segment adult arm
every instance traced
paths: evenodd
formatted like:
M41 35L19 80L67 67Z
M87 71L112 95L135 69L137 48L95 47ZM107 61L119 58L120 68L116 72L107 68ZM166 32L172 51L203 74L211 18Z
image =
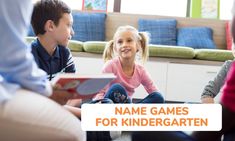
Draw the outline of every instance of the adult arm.
M201 99L203 103L214 103L213 97L214 98L220 91L220 90L224 84L228 71L232 63L232 61L230 60L224 63L214 79L208 82L208 83L205 87L201 96Z
M12 0L0 0L0 33L5 35L1 37L0 46L0 83L8 92L8 96L0 94L1 100L8 99L19 87L34 91L41 94L46 96L50 96L52 92L52 89L46 77L46 73L38 68L31 53L31 49L25 42L24 38L26 35L30 20L32 9L32 5L31 0L22 0L18 1ZM11 5L11 8L8 7Z

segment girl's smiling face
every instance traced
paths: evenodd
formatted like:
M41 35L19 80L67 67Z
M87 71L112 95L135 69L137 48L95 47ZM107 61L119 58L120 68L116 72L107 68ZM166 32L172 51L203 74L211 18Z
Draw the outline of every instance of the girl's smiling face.
M116 37L116 39L114 43L115 51L118 53L119 57L124 58L122 59L127 58L125 59L135 58L136 54L137 51L139 50L137 39L134 37L132 32L127 30L128 31L123 31L119 33Z

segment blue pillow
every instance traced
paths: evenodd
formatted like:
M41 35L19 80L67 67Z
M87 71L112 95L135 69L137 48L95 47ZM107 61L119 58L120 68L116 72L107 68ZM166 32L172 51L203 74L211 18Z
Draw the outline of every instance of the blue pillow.
M177 21L174 19L166 19L150 20L140 19L138 22L138 27L139 31L144 31L150 33L150 43L152 44L169 45L176 45L176 31L177 33L176 27Z
M106 14L104 13L83 13L75 12L77 13L73 13L73 27L75 34L72 38L72 39L80 41L104 41L105 39L105 24Z
M216 47L216 46L213 40L213 32L211 28L207 27L188 27L184 28L180 28L178 29L177 40L177 45L180 46L184 46L191 47L197 49L204 48L211 49L215 49Z

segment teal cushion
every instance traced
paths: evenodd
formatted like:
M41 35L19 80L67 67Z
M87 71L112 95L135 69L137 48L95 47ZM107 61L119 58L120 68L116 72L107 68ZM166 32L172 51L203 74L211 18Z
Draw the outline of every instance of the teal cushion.
M89 42L85 42L83 48L84 46L84 51L86 52L93 53L102 54L105 48L107 42L103 41L87 41Z
M76 52L83 52L84 51L83 48L83 42L72 40L71 41L70 39L69 44L68 46L71 51Z
M158 45L149 45L149 53L150 57L153 56L162 57L179 58L191 59L195 57L194 49L193 49L189 47L180 47L174 46Z
M150 33L150 42L151 44L168 45L176 45L176 23L177 23L175 19L164 19L150 20L140 19L138 22L138 27L139 31L144 31Z
M71 51L76 52L80 52L84 51L83 48L83 42L72 40L71 41L70 39L69 44L68 46ZM35 37L25 37L26 42L30 44L37 38Z
M195 52L195 59L207 60L212 61L220 61L233 60L234 58L232 51L228 50L224 50L214 49L215 50L207 49L196 49Z
M205 27L187 27L183 28L179 28L178 30L177 39L177 45L179 46L183 46L192 47L196 49L205 48L211 49L215 49L216 47L216 46L213 40L213 32L211 28Z

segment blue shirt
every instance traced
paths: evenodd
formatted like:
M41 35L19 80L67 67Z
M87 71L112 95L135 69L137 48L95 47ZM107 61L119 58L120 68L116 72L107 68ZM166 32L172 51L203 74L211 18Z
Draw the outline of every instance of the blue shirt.
M0 103L11 98L17 90L21 88L30 90L39 93L43 95L50 96L52 93L52 88L48 80L47 81L47 76L45 72L38 68L31 53L31 47L25 43L25 37L30 23L30 19L32 11L33 6L31 0L0 0L0 32L2 35L0 39Z
M45 49L41 44L39 40L37 38L31 45L32 49L32 53L34 56L36 62L39 67L40 68L47 72L48 76L48 79L51 80L57 73L68 72L75 72L75 67L70 50L67 48L63 46L58 45L55 49L54 53L52 56L48 54L48 53Z

